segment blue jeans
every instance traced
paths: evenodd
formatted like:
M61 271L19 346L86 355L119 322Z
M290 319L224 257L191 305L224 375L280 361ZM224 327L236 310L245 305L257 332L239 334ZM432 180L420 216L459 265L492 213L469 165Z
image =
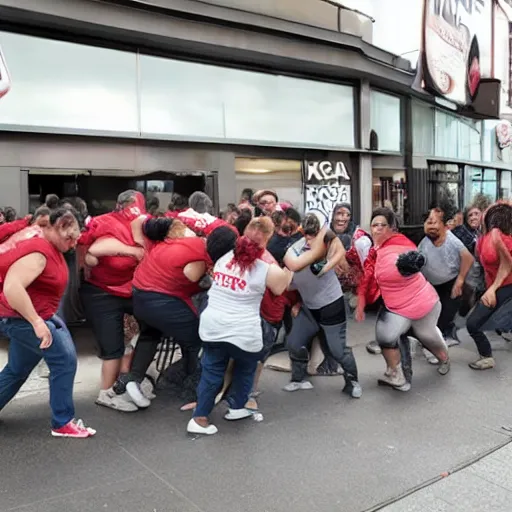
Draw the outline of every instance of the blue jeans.
M240 409L244 408L252 388L257 365L261 357L261 352L252 353L244 351L236 346L226 342L206 342L203 344L202 367L201 378L197 390L197 406L194 413L194 417L208 417L213 409L216 396L223 386L225 372L230 359L234 360L233 378L228 399L227 400L231 409Z
M52 345L47 349L43 350L39 349L40 341L36 336L31 325L26 320L14 318L6 318L0 319L1 330L9 337L9 344L8 363L0 373L0 411L4 408L15 396L40 360L44 359L50 370L49 384L50 388L50 404L52 412L52 428L59 428L65 425L75 417L75 413L73 401L73 388L77 365L77 357L74 344L66 325L56 316L45 322L51 332L53 340Z

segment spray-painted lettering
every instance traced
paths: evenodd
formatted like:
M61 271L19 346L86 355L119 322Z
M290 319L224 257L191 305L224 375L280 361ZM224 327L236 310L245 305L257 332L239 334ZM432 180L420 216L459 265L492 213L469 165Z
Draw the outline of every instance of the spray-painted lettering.
M338 162L323 161L319 162L307 162L307 174L306 179L307 183L328 182L333 180L340 181L338 180L350 181L350 177L343 162Z
M340 184L334 184L330 185L306 185L306 211L315 210L319 210L330 220L335 205L341 202L351 202L351 194L350 185Z

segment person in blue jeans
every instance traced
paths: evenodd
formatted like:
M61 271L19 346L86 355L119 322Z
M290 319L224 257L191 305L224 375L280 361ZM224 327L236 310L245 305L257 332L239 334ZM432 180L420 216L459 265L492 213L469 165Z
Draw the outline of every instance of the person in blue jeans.
M73 387L77 364L77 356L71 336L64 323L55 314L67 285L68 272L63 253L75 246L79 233L78 223L72 211L60 208L51 212L47 226L30 226L13 236L4 244L0 246L0 329L9 337L8 363L0 373L0 411L12 400L41 359L45 360L50 370L50 404L52 411L52 425L51 434L56 437L86 438L96 434L94 430L86 427L81 420L76 420L73 399Z
M202 371L197 391L197 406L187 426L188 433L212 435L218 432L217 427L209 422L209 416L215 404L215 399L223 384L226 370L230 359L234 360L234 367L230 392L227 398L229 409L224 417L228 420L237 420L250 417L253 412L245 408L253 383L256 370L263 346L260 311L261 301L267 287L276 295L281 295L289 285L293 274L286 269L282 269L276 264L269 264L262 259L267 244L274 231L273 221L266 217L260 217L252 220L244 231L244 235L236 241L235 248L216 261L213 271L213 283L208 293L208 305L201 315L199 326L199 334L203 342Z

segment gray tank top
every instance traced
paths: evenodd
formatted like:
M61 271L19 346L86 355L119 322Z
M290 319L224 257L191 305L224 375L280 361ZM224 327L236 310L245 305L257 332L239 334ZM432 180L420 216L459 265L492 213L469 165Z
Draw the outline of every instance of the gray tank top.
M295 273L292 281L292 285L301 295L304 305L310 309L319 309L331 304L344 295L339 281L334 270L329 271L320 277L314 275L309 266L304 269ZM291 246L289 250L294 252L298 256L307 250L305 238L302 238Z

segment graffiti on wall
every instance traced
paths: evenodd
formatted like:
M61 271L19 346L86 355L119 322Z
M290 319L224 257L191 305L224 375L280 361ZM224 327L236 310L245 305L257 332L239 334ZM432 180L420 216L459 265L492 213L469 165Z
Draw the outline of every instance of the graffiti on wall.
M315 210L320 210L329 220L332 215L335 205L342 202L351 202L351 189L350 185L344 184L333 184L331 185L306 185L306 211Z
M327 218L330 218L335 205L341 202L346 202L351 203L351 193L350 176L343 162L319 161L321 162L306 162L304 169L305 211L318 210L322 212Z

